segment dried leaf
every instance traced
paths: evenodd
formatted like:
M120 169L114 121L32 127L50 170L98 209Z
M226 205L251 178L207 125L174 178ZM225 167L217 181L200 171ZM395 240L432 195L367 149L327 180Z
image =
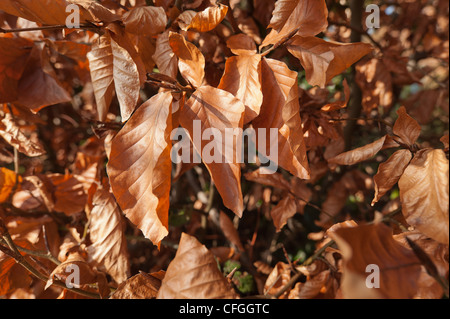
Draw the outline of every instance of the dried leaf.
M326 29L328 25L327 16L328 18L328 10L324 0L285 0L281 1L277 1L270 23L270 27L274 27L266 37L260 47L263 47L271 44L275 44L291 35L293 33L303 37L314 36Z
M1 119L0 126L0 136L4 138L4 140L14 147L20 152L28 156L33 157L40 156L46 153L45 149L41 142L36 138L32 136L30 137L26 135L16 121L9 112Z
M402 149L397 151L385 162L380 164L377 173L374 177L375 189L375 193L374 197L372 201L372 206L397 183L410 161L412 157L411 151Z
M328 160L329 163L334 163L340 165L353 165L371 158L377 154L383 147L385 143L387 136L383 136L383 137L379 139L374 142L358 148L350 151L345 152Z
M261 63L262 67L262 81L263 101L260 113L258 117L254 119L252 123L255 129L262 128L266 128L266 145L256 145L259 152L278 165L287 170L296 177L303 179L309 179L309 167L299 111L299 96L297 80L297 72L291 71L285 63L276 60L268 59L263 59ZM278 139L278 154L269 154L272 144L276 142ZM274 128L278 129L278 136L276 140L272 140L270 130Z
M234 246L238 248L238 252L244 252L245 250L242 244L238 233L233 223L229 217L222 211L220 213L220 227L222 230L225 236Z
M225 91L208 86L202 86L194 92L181 111L180 118L180 123L184 128L188 130L190 138L196 150L201 154L203 159L226 206L232 210L235 214L241 217L243 210L243 200L240 181L240 167L237 161L237 153L241 146L235 145L240 141L228 141L224 138L232 131L242 127L243 115L245 108L242 102L229 93ZM220 132L220 137L214 136L210 142L201 137L207 129L213 133L212 128L218 133ZM214 149L214 160L205 161L203 152L206 147ZM201 121L199 127L194 131L194 121Z
M205 73L204 69L205 67L205 59L203 55L197 47L191 43L186 41L184 37L177 33L169 32L169 42L170 46L175 54L179 59L178 65L180 72L186 80L192 84L196 88L200 87L204 79Z
M90 213L90 222L89 231L91 244L86 248L88 255L88 262L109 274L119 284L126 280L130 273L130 266L128 256L127 244L124 233L125 225L122 214L113 196L106 189L98 189L93 198L93 208Z
M98 121L105 121L112 100L114 87L114 59L111 47L111 37L107 34L100 37L97 41L93 43L91 51L87 55L89 62L90 71L97 107Z
M366 286L366 281L371 279L367 277L372 273L366 271L367 265L376 265L379 269L379 287L375 293L381 298L397 299L412 298L417 290L417 280L421 271L420 263L412 251L405 248L396 242L392 236L392 230L386 225L381 223L377 224L338 229L329 235L337 242L344 259L343 277L341 282L342 288L342 292L345 298L364 298L373 297L374 289L371 289Z
M213 30L225 17L228 11L228 7L224 5L219 4L219 5L209 7L204 10L193 15L190 21L184 21L184 23L180 25L182 30L186 31L191 29L200 32L207 32Z
M130 119L112 141L111 152L107 168L111 186L115 197L119 205L126 215L154 244L158 244L168 234L168 217L171 168L170 153L171 111L172 96L170 92L163 92L156 95L139 107Z
M293 196L287 194L271 211L271 216L277 232L280 232L281 230L287 222L287 220L294 216L297 212L297 205L295 200Z
M327 41L314 37L305 37L295 36L289 44L288 48L289 52L299 59L306 72L306 78L309 84L314 86L317 85L323 88L337 75L341 73L364 56L371 52L372 48L369 44L363 43L340 43Z
M449 239L449 163L444 152L438 149L424 149L417 152L399 180L400 197L402 205L402 212L406 220L409 224L428 236L440 242L448 245Z
M393 129L393 133L400 138L403 143L410 146L414 145L418 137L420 136L421 128L420 124L407 114L404 105L397 110L398 118L395 123Z
M155 52L152 57L158 67L160 73L167 75L173 78L176 78L178 73L177 58L171 47L169 43L169 35L170 31L168 30L158 36L156 43L156 47Z
M121 284L111 296L110 299L155 299L159 290L161 286L161 282L165 274L164 270L159 272L149 274L142 272L130 278Z
M171 262L168 267L157 296L158 299L232 299L237 298L236 294L220 271L214 258L211 252L194 237L182 233L178 249L174 259Z
M2 167L0 169L0 203L2 203L6 201L9 197L16 184L20 181L14 172L6 168Z
M246 107L244 117L244 124L249 122L259 115L261 106L263 99L263 94L261 88L261 55L257 54L247 55L232 56L226 60L225 69L223 76L218 87L220 89L222 89L231 93L243 102Z
M29 40L22 38L12 38L0 37L0 103L16 101L19 95L18 84L26 65L26 62L30 54L33 43Z
M163 8L150 6L146 6L144 7L134 7L129 11L124 14L122 18L124 23L126 32L144 36L149 36L158 34L164 32L167 22L167 17Z

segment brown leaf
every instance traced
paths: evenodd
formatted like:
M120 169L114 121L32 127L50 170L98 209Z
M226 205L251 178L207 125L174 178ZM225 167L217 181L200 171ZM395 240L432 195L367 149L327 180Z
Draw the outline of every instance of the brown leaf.
M66 9L71 2L75 3L80 0L67 1L65 0L5 0L0 2L0 10L4 11L15 16L21 17L45 25L65 25L67 16ZM92 16L83 8L80 8L80 21L85 21L92 20Z
M154 96L142 105L138 109L112 141L111 151L107 169L111 185L115 198L127 217L143 232L144 236L150 239L154 244L158 244L168 234L168 216L171 169L170 152L170 132L172 128L171 117L171 110L172 96L170 92L163 92Z
M0 37L0 103L16 101L19 95L18 88L18 84L26 65L26 63L34 43L24 38L12 38Z
M447 134L443 136L440 140L446 149L450 148L449 147L449 134Z
M124 23L126 32L144 36L149 36L158 34L164 32L167 22L167 17L165 12L163 8L159 7L147 6L142 7L135 7L130 10L124 14L122 18Z
M350 151L345 152L332 158L327 161L330 163L334 163L340 165L353 165L371 158L377 154L383 147L388 136L384 136L374 142Z
M169 35L170 31L168 30L158 36L156 43L156 47L155 52L152 57L158 67L160 73L167 75L173 78L177 78L178 71L177 58L171 47L169 43Z
M119 285L115 292L111 295L110 299L155 299L159 290L161 286L161 282L164 277L165 273L163 270L158 272L149 274L142 272L130 278L124 282Z
M284 178L282 174L278 173L270 174L262 174L260 169L255 170L255 171L247 173L244 175L247 180L255 182L263 185L270 186L282 189L286 191L289 191L291 187L290 183Z
M286 285L289 281L291 277L290 273L292 268L287 264L282 262L278 262L273 269L269 275L264 285L264 293L270 295L274 295ZM288 298L289 290L280 296L280 299L284 299Z
M98 189L93 198L93 208L90 213L90 218L89 231L91 244L86 248L88 255L88 262L92 265L97 266L99 270L105 271L119 284L126 280L130 273L130 266L128 256L127 244L124 232L126 226L121 212L112 194L108 191L104 189Z
M296 202L293 196L287 194L271 211L271 216L277 232L280 232L281 230L287 222L287 220L294 216L297 212L297 207Z
M228 11L228 7L224 5L218 4L220 5L211 6L200 12L198 12L194 15L192 15L190 21L185 21L180 25L182 30L186 31L191 29L200 32L205 32L213 30L225 17Z
M312 276L312 278L308 278L305 283L297 283L293 289L289 293L289 299L313 299L319 295L322 291L326 292L331 284L333 284L333 280L330 270L326 270L319 273L318 275Z
M17 182L19 182L18 178L14 172L6 168L2 167L0 169L0 203L5 202L9 197Z
M214 258L211 252L194 237L182 233L178 249L174 259L171 262L168 267L157 296L158 299L232 299L237 298L236 294L220 271Z
M70 174L65 175L56 173L47 175L54 187L53 198L55 198L53 209L58 212L63 212L67 215L71 215L79 213L83 211L85 207L87 199L87 196L84 190L83 184L74 176Z
M226 61L224 73L219 85L218 88L227 91L231 93L243 102L246 107L244 117L244 124L249 122L259 115L261 106L263 99L263 94L261 88L261 55L257 54L251 55L242 55L229 57Z
M201 154L204 161L224 202L224 205L231 209L235 214L241 217L243 210L243 200L240 181L240 166L236 159L239 158L236 154L241 147L235 144L241 141L226 143L225 137L230 134L229 130L242 129L243 115L245 108L242 102L229 93L225 91L208 86L202 86L194 92L181 111L180 118L180 123L184 128L188 130L190 138L196 150ZM217 133L220 133L221 138L212 137L211 141L206 140L202 137L206 129L210 131L213 127ZM214 155L202 153L206 149L211 150L211 146L214 150ZM200 121L198 129L194 132L195 120ZM204 155L211 157L215 158L205 161Z
M32 50L18 85L19 95L17 103L25 106L35 112L47 106L70 101L71 97L67 91L63 87L60 83L53 68L50 63L50 58L43 48L44 44L35 45Z
M281 1L277 1L269 27L273 27L260 46L261 48L268 45L277 43L293 33L293 32L302 37L314 36L326 29L328 25L327 19L328 15L328 10L324 0L285 0Z
M403 143L410 146L414 145L418 137L420 136L421 128L420 124L406 113L406 110L404 106L401 106L397 112L398 116L393 128L393 133L400 138Z
M262 81L263 101L260 113L258 117L254 119L252 123L255 129L262 128L266 128L266 145L257 145L258 151L283 168L287 170L296 177L303 179L309 179L309 167L299 111L299 96L297 80L297 72L291 71L286 64L280 61L269 59L263 59L261 63L262 67ZM270 129L278 129L278 154L269 154L271 146L277 142L270 138Z
M187 42L183 36L177 33L169 32L169 42L170 46L175 54L179 59L178 65L180 72L186 80L192 84L196 88L201 86L205 76L205 59L202 53L196 46L189 42Z
M228 38L227 42L226 42L228 47L232 52L233 53L237 55L253 55L257 53L257 48L255 43L253 39L247 35L242 33L240 34L234 35Z
M306 78L309 84L314 86L317 85L323 88L337 75L341 73L364 56L371 52L372 48L369 44L363 43L342 43L327 41L314 37L305 37L295 36L289 44L288 48L289 52L299 59L306 72Z
M449 163L444 152L439 149L424 149L417 152L399 180L400 197L402 205L402 212L406 220L409 224L428 236L440 242L448 245L449 239Z
M405 248L396 242L392 236L392 231L387 225L381 224L365 225L347 228L341 228L329 234L337 243L344 259L343 276L341 284L344 298L368 298L373 297L396 299L412 298L417 290L417 280L420 274L421 268L418 260L412 251ZM379 289L371 289L366 286L366 278L371 274L365 270L368 265L377 265L380 271L379 276L380 284ZM375 292L378 296L374 296Z
M91 51L87 55L89 62L90 71L97 107L98 121L105 121L112 100L114 87L114 59L111 47L111 38L108 34L102 36L96 41L93 43Z
M412 156L411 151L403 149L395 152L391 156L388 160L380 164L377 173L374 177L375 189L375 193L374 197L372 201L372 206L397 183L407 166L411 160Z
M41 142L34 136L27 136L18 124L16 120L12 117L10 113L8 113L1 119L0 126L0 136L4 138L4 140L14 147L20 152L28 156L33 157L40 156L46 153L45 149Z

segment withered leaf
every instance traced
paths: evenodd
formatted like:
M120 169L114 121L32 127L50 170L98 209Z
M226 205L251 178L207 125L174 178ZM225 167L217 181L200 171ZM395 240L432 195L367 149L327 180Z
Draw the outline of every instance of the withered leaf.
M19 181L19 176L16 176L15 172L1 166L0 171L0 203L6 201L9 197L17 182L18 184Z
M220 271L212 253L194 237L182 233L178 249L174 259L171 262L168 267L157 296L158 299L232 299L237 298L236 294Z
M233 223L229 217L222 211L220 213L220 226L225 236L234 246L238 248L240 252L244 252L245 251L244 247L241 242L239 235Z
M110 299L155 299L159 290L161 286L161 282L164 277L165 273L163 270L158 272L149 274L141 272L125 281L126 282L121 283L114 293L111 295Z
M294 216L297 212L297 205L295 200L292 195L286 195L271 211L271 216L277 232L280 232L282 228L286 225L288 219Z
M284 39L294 33L302 37L314 36L326 29L328 25L327 16L328 18L328 10L324 0L285 0L281 1L277 1L269 26L273 28L264 40L260 47L264 47L271 44L274 44Z
M207 147L214 146L214 157L219 159L204 161L226 206L239 216L242 216L243 208L243 200L240 181L240 167L237 161L239 155L237 153L240 148L237 144L241 141L230 140L226 141L225 137L231 135L229 130L233 131L242 127L244 107L243 103L228 92L209 86L202 86L194 92L181 111L180 118L180 123L189 133L191 139L196 150L204 157L203 151ZM218 132L221 136L213 136L211 142L202 138L206 129L211 133ZM195 123L199 123L199 127L194 131L194 127Z
M303 134L299 109L299 94L297 80L297 72L290 70L284 62L264 58L261 63L262 69L262 91L264 92L263 99L259 116L254 119L252 123L255 129L264 128L266 136L266 141L265 145L259 144L257 146L259 152L278 165L287 170L296 177L303 179L309 179L310 175L306 151L306 144L304 143ZM277 154L272 154L271 147L278 139L278 150ZM274 140L271 138L271 129L278 129L278 137Z
M404 150L399 150L392 154L390 158L383 163L380 164L377 173L374 177L375 189L375 193L374 197L372 201L372 206L388 191L397 183L410 161L412 157L411 151L403 149Z
M289 44L288 49L293 55L299 59L306 72L306 79L310 85L317 85L323 88L329 83L332 78L341 73L364 56L371 52L372 48L369 44L363 43L341 43L329 41L314 37L305 37L295 36Z
M345 152L334 157L328 160L329 163L334 163L340 165L352 165L366 160L371 158L377 154L383 147L388 136L384 136L374 142L350 151Z
M33 44L31 41L23 38L12 38L0 37L0 103L16 101L19 93L18 90L18 84L24 70L28 56L30 55Z
M409 224L428 236L442 243L449 244L449 163L444 152L439 149L424 149L417 152L399 180L400 198L402 205L402 212L406 220Z
M142 7L134 7L129 11L124 14L122 18L125 26L125 30L131 33L146 36L154 35L164 32L167 22L167 17L165 12L163 8L159 7L147 6Z
M0 120L0 136L4 138L4 140L14 147L20 152L28 156L33 157L40 156L46 153L45 149L41 142L34 136L30 137L26 135L16 121L9 112Z
M244 124L245 124L253 120L260 113L260 109L263 99L263 94L261 88L261 55L257 54L245 55L232 56L226 60L225 69L218 88L222 89L231 93L243 102L246 108L244 118Z
M169 42L170 46L175 54L179 60L178 64L180 72L186 80L197 88L201 86L205 75L205 59L203 55L200 51L193 43L187 42L183 36L177 33L169 32Z
M172 128L171 117L171 110L172 96L170 92L161 92L142 104L112 141L111 151L107 169L113 193L119 205L126 215L154 244L158 244L168 234L168 216L171 169L170 152L170 133Z
M198 12L194 15L189 16L190 21L184 21L184 23L180 24L182 30L186 31L192 29L199 32L206 32L214 29L225 17L228 11L228 7L224 5L219 4L214 6L211 6L202 11Z
M169 35L170 31L166 29L166 31L158 36L156 43L156 47L155 52L152 57L158 67L160 73L167 75L173 78L176 78L178 73L177 58L171 47L169 43Z
M399 137L404 144L412 146L416 141L419 136L421 131L421 127L419 123L407 114L406 110L404 106L401 106L397 112L398 116L397 120L394 124L393 131L394 134Z
M370 225L363 225L355 227L339 228L329 236L336 241L344 259L344 263L342 283L342 291L344 298L384 298L397 299L412 298L417 290L417 280L420 274L421 270L420 264L417 258L411 250L405 248L394 240L391 228L381 223ZM370 280L368 277L371 272L366 272L367 265L377 265L379 270L379 289L371 289L366 286L366 280Z
M121 283L127 279L130 273L130 266L128 256L127 244L124 232L125 225L122 214L113 196L108 190L101 188L96 191L93 198L93 208L90 213L90 218L89 231L91 244L86 248L88 255L88 262L109 274L117 283Z

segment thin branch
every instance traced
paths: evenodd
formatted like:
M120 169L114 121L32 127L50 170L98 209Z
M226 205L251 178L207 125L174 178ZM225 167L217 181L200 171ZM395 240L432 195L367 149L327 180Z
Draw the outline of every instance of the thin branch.
M354 26L348 25L350 24L334 21L328 20L329 25L340 26L347 28L362 35L366 36L370 41L382 51L384 50L383 46L377 41L366 31L360 28Z
M51 25L47 26L44 26L28 28L12 29L6 29L0 28L0 33L15 33L19 32L38 31L49 30L53 30L70 29L65 25ZM100 28L100 27L96 25L91 23L86 23L88 24L82 24L81 23L79 27L72 28L75 29L91 29L96 30Z

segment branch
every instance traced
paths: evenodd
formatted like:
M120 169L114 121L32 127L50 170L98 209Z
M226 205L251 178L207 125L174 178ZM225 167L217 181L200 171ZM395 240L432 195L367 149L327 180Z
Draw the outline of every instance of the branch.
M14 29L6 29L0 28L0 33L14 33L21 32L36 31L53 30L70 29L65 25L50 25L48 26L44 26L28 28ZM72 29L91 29L96 30L100 28L100 27L92 23L86 23L84 24L80 24L79 28L78 26Z

